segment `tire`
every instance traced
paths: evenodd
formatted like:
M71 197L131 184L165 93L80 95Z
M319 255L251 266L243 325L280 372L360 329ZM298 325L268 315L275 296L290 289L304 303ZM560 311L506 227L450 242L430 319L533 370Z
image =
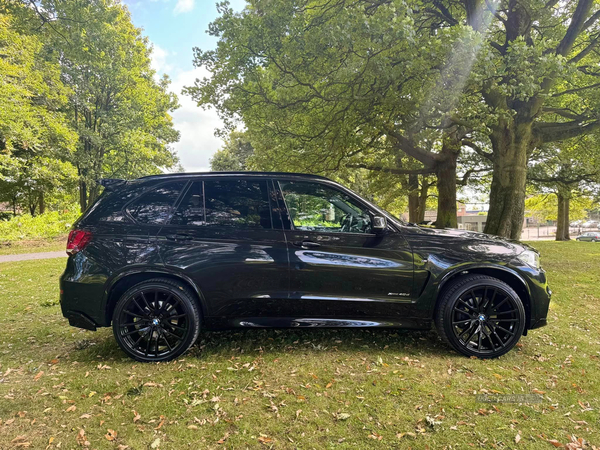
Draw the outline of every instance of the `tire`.
M484 359L496 358L510 351L518 342L525 328L526 316L523 304L517 293L507 284L500 280L489 276L473 274L459 277L442 291L435 317L435 322L438 333L445 342L460 353L469 357L473 356Z
M113 333L118 344L127 355L140 362L150 362L169 361L179 356L188 350L194 343L198 336L200 328L200 315L196 295L187 287L170 279L156 278L139 283L127 290L118 301L113 312Z

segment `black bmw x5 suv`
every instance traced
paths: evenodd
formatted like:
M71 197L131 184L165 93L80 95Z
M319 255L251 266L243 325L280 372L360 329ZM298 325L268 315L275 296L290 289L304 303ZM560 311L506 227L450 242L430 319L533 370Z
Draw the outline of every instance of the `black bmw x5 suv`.
M62 312L71 325L91 330L112 325L116 340L125 353L139 361L168 361L182 354L196 341L200 330L239 327L390 327L426 329L434 324L443 340L462 354L484 358L497 357L509 351L528 330L545 325L551 293L537 252L528 246L482 234L457 230L434 230L405 223L338 184L323 177L302 174L245 172L157 175L131 181L104 180L105 191L74 225L67 243L68 263L60 282Z

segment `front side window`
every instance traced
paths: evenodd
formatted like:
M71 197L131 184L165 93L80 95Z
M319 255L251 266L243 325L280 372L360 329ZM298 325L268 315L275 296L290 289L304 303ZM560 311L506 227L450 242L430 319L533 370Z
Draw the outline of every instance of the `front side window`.
M358 202L346 194L338 190L319 183L310 182L280 181L281 190L292 221L295 229L308 231L362 233L371 233L371 220L369 212Z
M272 229L271 212L266 181L260 180L241 180L231 179L196 181L187 192L170 224L182 226L193 226L212 225L242 228L257 228Z
M137 222L147 224L161 225L167 222L170 218L174 211L174 205L182 190L186 183L185 181L175 181L177 182L166 183L150 191L143 194L136 200L127 207L127 211Z

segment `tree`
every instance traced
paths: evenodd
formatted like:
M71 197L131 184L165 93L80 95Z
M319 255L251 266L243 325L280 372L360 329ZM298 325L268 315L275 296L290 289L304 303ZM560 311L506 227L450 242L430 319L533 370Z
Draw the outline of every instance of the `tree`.
M543 159L534 163L529 170L528 178L537 185L539 190L556 194L556 209L555 214L557 222L556 241L570 240L569 230L570 222L571 201L579 197L589 198L591 193L590 189L586 189L587 185L600 181L600 151L596 143L597 137L593 135L579 138L556 145L547 146L543 155Z
M187 90L199 104L213 104L226 120L242 119L248 129L273 142L285 143L286 152L268 152L279 161L333 170L343 164L398 173L436 173L442 222L456 211L443 211L455 204L455 177L451 177L460 147L468 146L493 166L487 232L511 238L519 238L524 214L527 164L536 147L590 133L598 128L598 103L600 88L596 49L600 39L600 11L592 0L565 2L542 0L477 0L421 2L321 1L254 1L238 15L225 5L220 6L221 17L211 24L210 33L220 38L216 51L196 50L195 64L209 69L214 77L198 82ZM408 169L398 166L396 156L402 152L416 159L422 167Z
M178 161L168 144L178 140L178 132L173 129L170 112L178 107L176 96L168 92L169 81L167 77L157 80L150 64L151 45L133 25L125 7L115 0L97 1L70 1L44 0L40 2L24 1L34 14L34 18L28 17L26 22L32 33L36 30L43 36L47 58L59 62L63 83L72 90L66 110L72 129L77 131L79 138L72 160L78 171L80 206L83 210L100 193L96 181L106 174L128 178L160 172L161 168L173 167Z
M439 27L454 27L467 21L471 10L481 17L494 16L487 28L484 20L472 21L473 29L486 37L464 92L471 101L464 103L472 106L461 110L455 121L471 123L478 120L486 127L479 130L480 139L490 143L493 152L486 155L494 165L490 196L490 208L485 232L518 239L522 226L526 185L527 163L535 149L547 144L591 133L598 128L598 76L596 47L600 43L599 28L600 9L592 0L581 0L566 2L539 0L506 0L495 2L484 0L467 0L463 2L433 2L432 8L440 19Z
M251 166L249 159L253 156L254 150L246 135L242 132L236 131L232 131L227 138L223 147L214 154L210 161L211 171L243 171L250 170Z
M478 49L480 37L465 26L430 31L428 19L413 12L420 3L358 1L350 4L342 0L309 2L253 0L242 13L234 13L225 3L219 6L220 17L210 26L210 33L219 38L217 49L209 51L195 50L195 65L206 68L214 75L209 79L199 80L185 90L200 104L214 106L231 129L240 118L247 128L258 161L277 168L323 173L338 172L344 166L391 174L401 178L407 189L415 195L415 176L436 174L438 195L438 226L456 226L456 181L457 159L464 141L475 131L471 125L456 124L450 121L460 103L464 82ZM416 207L409 207L411 220L418 220Z
M12 203L14 212L18 208L27 208L32 215L45 212L46 196L59 188L60 184L72 178L72 167L67 161L75 147L77 136L69 127L65 115L60 112L66 105L69 92L60 80L59 66L47 61L41 56L42 44L38 37L22 34L14 24L14 19L4 14L0 14L0 103L0 176L0 199Z

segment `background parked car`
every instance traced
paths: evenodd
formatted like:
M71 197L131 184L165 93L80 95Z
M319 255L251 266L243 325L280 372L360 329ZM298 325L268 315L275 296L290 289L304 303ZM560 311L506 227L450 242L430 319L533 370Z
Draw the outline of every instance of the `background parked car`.
M587 221L582 224L581 225L582 228L596 228L598 227L598 223L597 221L589 220L591 221Z
M577 237L576 238L577 241L583 241L600 242L600 232L587 232Z

